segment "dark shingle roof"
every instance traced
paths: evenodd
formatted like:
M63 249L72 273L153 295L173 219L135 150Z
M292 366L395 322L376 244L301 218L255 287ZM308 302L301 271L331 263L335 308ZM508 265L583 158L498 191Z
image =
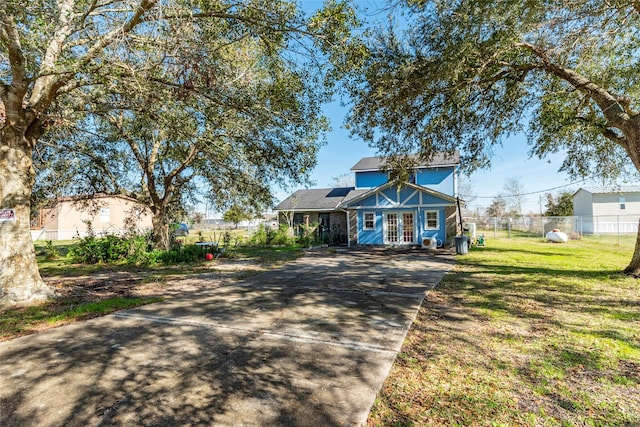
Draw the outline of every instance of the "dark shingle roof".
M419 162L417 166L420 167L431 167L447 165L460 164L460 156L457 150L453 154L439 153L432 158L430 162ZM351 168L351 171L378 170L383 169L386 164L386 158L382 157L367 157L363 158Z
M298 190L277 205L274 209L279 210L334 210L343 201L348 200L361 194L368 190L355 190L354 187L340 187L338 188L306 189Z

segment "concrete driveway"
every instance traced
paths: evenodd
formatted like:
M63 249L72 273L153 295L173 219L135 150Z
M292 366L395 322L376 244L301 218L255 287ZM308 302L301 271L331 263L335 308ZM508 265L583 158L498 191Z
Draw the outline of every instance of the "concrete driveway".
M307 256L283 267L230 285L213 284L206 291L9 341L0 343L0 426L9 426L313 426L355 426L362 425L425 295L453 265L453 256L443 252L370 250L339 253L310 252Z

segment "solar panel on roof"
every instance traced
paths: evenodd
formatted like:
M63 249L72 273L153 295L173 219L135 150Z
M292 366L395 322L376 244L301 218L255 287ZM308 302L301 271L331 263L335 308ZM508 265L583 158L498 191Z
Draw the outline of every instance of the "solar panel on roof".
M335 188L330 191L327 195L326 197L345 197L350 191L354 189L353 187L344 187L342 188Z

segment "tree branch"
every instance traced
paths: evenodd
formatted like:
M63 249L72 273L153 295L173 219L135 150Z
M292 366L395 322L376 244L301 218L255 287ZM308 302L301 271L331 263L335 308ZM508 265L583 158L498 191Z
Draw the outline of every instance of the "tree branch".
M199 152L196 145L194 144L189 147L189 153L179 166L166 175L164 182L166 192L169 188L173 189L174 185L174 179L190 165L191 165L194 159L195 159Z
M631 115L636 115L631 110L629 113L619 101L625 99L615 95L607 90L571 69L565 68L552 62L545 51L529 43L517 43L516 46L528 50L538 57L541 61L540 67L555 76L560 78L570 84L578 90L588 95L600 108L605 118L611 126L617 127L621 127L629 121Z
M120 26L113 29L98 39L95 44L88 49L87 53L78 60L70 69L77 70L81 69L87 65L98 56L101 51L116 40L119 36L128 34L138 25L140 24L145 13L155 6L158 0L141 0L138 6L131 17ZM33 109L39 112L45 111L55 97L59 89L67 84L73 77L74 73L70 71L59 74L52 78L46 80L41 84L41 88L33 93L31 99L31 103ZM53 63L48 65L53 68Z
M6 10L0 10L0 20L3 24L0 28L0 38L7 50L9 58L9 64L11 71L12 81L10 85L3 85L4 90L0 93L3 97L2 99L6 101L8 91L13 91L20 102L19 108L21 105L22 99L27 90L28 84L28 80L26 76L25 65L25 59L23 53L19 34L17 30L15 21L11 17L6 14ZM15 108L15 105L5 107Z
M54 77L51 71L55 69L55 64L63 50L64 42L72 31L71 24L73 17L73 12L74 0L58 0L59 13L57 26L48 45L40 66L40 70L39 74L44 76L37 79L30 97L29 104L36 105L43 96L46 96L47 89Z

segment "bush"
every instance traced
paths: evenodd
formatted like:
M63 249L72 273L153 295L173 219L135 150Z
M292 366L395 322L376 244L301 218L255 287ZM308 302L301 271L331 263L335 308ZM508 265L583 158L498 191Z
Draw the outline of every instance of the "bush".
M51 240L47 240L46 243L44 250L45 259L49 260L53 260L59 257L59 253L56 247Z
M260 224L257 229L250 238L249 243L254 246L266 246L268 241L268 234L267 236L268 229L262 224Z
M257 231L250 237L250 245L257 246L286 245L291 244L294 239L290 235L289 228L286 224L282 224L276 229L270 227L266 227L262 224L259 224Z
M203 249L196 245L185 245L184 247L177 249L172 249L168 251L159 251L158 260L166 264L181 263L197 262L203 260Z
M79 241L70 248L68 255L70 257L75 261L87 264L95 264L101 261L101 245L98 240L93 234L90 234L82 239L78 237Z
M87 264L94 264L102 262L107 263L122 261L135 264L144 264L149 263L149 234L136 234L132 233L124 236L114 235L106 235L100 238L96 237L90 229L88 235L82 238L77 237L77 241L70 249L68 256L74 259L74 261Z

